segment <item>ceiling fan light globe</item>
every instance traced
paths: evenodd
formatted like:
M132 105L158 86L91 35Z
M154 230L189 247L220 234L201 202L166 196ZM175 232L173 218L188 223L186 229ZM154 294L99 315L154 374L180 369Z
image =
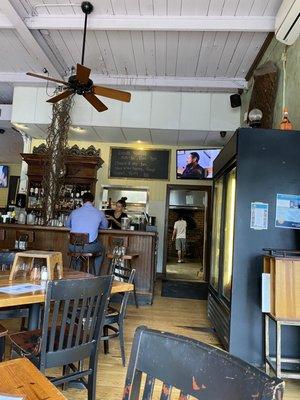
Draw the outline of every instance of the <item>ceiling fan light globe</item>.
M83 1L81 4L81 10L82 10L84 14L90 14L93 10L93 5L88 1Z

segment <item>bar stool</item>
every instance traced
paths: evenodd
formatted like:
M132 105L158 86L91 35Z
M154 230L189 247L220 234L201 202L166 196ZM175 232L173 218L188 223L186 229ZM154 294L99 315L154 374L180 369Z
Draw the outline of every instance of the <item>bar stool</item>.
M124 267L130 271L133 270L131 261L139 257L139 253L130 253L123 255L117 256L113 254L112 249L117 246L123 247L127 250L129 246L129 236L109 236L108 239L109 251L107 254L107 258L110 260L109 265L109 275L113 272L115 266L117 270L116 263L120 260L124 262ZM133 284L134 288L133 292L136 308L138 308L138 302L136 292L135 284L135 280L133 280Z
M89 261L96 259L94 258L102 255L98 252L87 252L83 249L85 245L89 244L89 233L70 233L70 239L69 244L76 246L76 251L72 251L68 252L70 259L69 267L72 268L75 261L75 267L77 262L82 262L85 272L90 273L90 267L92 266L93 273L95 274L94 262L92 263Z

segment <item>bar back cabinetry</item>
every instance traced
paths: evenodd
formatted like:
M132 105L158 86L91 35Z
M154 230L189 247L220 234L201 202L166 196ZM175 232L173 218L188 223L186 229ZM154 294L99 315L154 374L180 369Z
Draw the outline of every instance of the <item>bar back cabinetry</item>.
M299 151L300 143L300 132L284 132L277 130L271 130L244 128L237 131L221 152L214 162L214 192L211 267L208 304L208 315L224 347L230 352L248 362L259 365L263 365L263 323L261 309L261 274L263 270L262 248L273 248L296 249L300 246L300 230L275 228L276 194L281 193L300 195L300 183L299 179L300 163ZM255 230L250 228L251 202L262 202L269 205L268 226L267 230ZM287 330L284 338L283 349L287 356L294 353L295 349L300 349L300 338Z
M62 195L61 204L58 211L70 211L80 204L83 192L88 191L92 192L95 196L95 191L97 179L97 171L104 161L98 156L67 155L65 164L66 168L64 178L64 184L65 186ZM42 189L42 184L45 168L45 154L22 154L22 158L28 165L28 170L27 174L28 178L28 198L27 209L40 209L42 204L42 198L43 194Z

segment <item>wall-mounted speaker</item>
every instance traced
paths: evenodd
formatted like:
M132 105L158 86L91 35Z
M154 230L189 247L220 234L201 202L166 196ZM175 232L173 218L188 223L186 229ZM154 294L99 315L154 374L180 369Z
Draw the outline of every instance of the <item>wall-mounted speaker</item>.
M230 99L231 107L234 108L241 106L241 96L238 94L234 94L230 96Z

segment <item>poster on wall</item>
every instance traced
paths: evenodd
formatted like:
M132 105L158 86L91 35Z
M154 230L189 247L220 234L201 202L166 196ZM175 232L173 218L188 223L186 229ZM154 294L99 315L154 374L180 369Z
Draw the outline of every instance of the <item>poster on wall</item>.
M275 226L279 228L300 229L300 195L281 194L277 194L276 203L276 217Z
M251 215L250 228L256 230L267 230L268 228L268 205L267 203L257 202L252 202L251 205Z

